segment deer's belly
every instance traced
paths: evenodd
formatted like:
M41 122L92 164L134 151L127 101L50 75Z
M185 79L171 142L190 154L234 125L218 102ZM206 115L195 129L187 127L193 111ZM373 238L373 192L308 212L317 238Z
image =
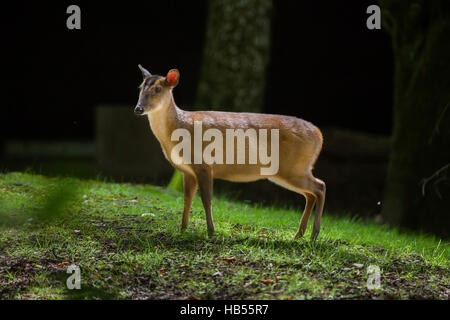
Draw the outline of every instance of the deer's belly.
M219 179L235 182L249 182L267 178L271 177L262 175L261 176L260 166L238 165L215 165L213 168L213 177Z

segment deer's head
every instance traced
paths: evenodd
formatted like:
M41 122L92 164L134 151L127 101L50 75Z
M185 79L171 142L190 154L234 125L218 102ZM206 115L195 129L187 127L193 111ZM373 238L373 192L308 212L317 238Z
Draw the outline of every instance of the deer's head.
M153 75L147 70L140 65L138 65L143 75L143 81L139 88L140 90L138 102L134 110L136 115L143 115L165 106L171 101L172 97L171 91L178 83L180 75L178 69L171 69L165 77L157 75Z

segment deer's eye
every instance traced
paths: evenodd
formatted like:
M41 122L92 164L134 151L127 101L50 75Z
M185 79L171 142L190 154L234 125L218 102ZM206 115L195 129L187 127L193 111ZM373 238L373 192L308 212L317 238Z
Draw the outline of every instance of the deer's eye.
M155 89L156 94L157 93L161 92L162 89L161 86L157 86Z

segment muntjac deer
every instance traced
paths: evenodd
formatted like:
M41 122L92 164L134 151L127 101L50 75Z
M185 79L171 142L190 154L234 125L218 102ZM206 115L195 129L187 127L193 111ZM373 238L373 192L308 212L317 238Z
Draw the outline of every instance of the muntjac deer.
M283 187L303 195L306 199L306 205L295 238L303 236L313 208L316 207L312 239L316 239L319 233L326 192L325 183L312 175L313 166L322 148L322 135L319 129L309 122L295 117L278 115L205 111L192 112L181 110L175 103L172 91L179 81L180 75L178 70L172 68L165 77L154 75L139 65L144 79L140 87L139 99L134 111L136 115L147 115L151 129L161 145L164 155L171 164L183 173L184 199L184 208L181 226L182 231L187 228L192 200L199 187L202 201L206 214L208 234L212 235L214 231L212 212L213 178L239 182L246 182L267 179ZM271 143L266 143L270 137Z

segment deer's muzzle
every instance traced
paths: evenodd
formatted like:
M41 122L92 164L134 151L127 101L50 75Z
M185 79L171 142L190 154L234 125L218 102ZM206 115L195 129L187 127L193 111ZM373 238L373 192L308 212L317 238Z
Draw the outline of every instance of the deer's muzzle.
M144 108L140 105L139 104L135 107L134 112L137 115L142 115L144 112Z

